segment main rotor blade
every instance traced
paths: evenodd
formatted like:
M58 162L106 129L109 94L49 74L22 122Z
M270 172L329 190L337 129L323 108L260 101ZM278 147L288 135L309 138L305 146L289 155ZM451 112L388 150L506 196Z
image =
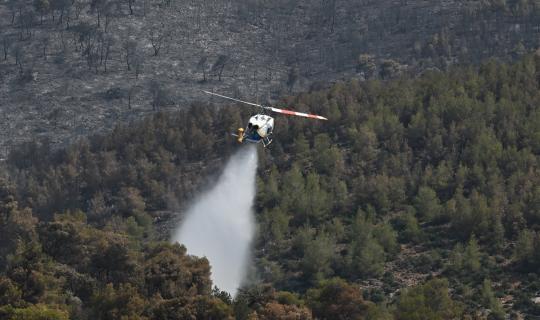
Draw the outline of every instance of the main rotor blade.
M201 90L204 92L208 94L216 96L238 102L270 110L274 112L283 114L303 117L322 120L328 120L328 119L322 116L311 114L282 109L272 107L268 107L258 104L249 102L234 98L219 94L211 92L205 90Z
M328 120L328 119L322 116L311 114L303 113L290 110L280 109L272 107L270 107L268 108L274 112L289 115L291 115L303 117L316 119L323 120Z
M269 107L262 106L262 105L245 101L230 97L215 93L203 90L205 93L223 98L238 102L250 105L267 109L269 109Z

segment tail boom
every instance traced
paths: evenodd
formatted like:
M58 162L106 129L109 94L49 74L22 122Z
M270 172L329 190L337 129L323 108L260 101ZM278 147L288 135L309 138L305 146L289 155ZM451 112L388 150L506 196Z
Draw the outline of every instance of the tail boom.
M297 116L315 119L324 120L328 120L328 119L322 116L293 111L291 110L280 109L271 107L271 110L274 112L289 115Z

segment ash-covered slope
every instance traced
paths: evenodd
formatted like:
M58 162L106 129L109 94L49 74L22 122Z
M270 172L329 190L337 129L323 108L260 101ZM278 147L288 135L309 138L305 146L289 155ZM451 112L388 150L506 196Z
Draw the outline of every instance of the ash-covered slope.
M352 77L369 78L391 78L403 72L415 72L434 67L441 68L460 62L474 62L493 56L508 58L537 48L539 44L539 9L534 1L508 1L503 5L482 1L362 1L342 0L322 1L284 0L267 2L257 0L169 1L118 1L114 0L36 1L11 0L0 3L0 102L2 113L0 120L0 153L5 154L11 145L41 137L50 138L56 145L78 136L110 128L119 121L125 121L164 108L175 108L202 98L200 89L214 89L252 99L266 100L294 91L306 90L313 84Z

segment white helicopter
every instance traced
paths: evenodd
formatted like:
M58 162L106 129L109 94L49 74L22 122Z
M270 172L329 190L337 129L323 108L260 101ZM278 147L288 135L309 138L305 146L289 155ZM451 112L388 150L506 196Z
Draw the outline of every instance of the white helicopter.
M239 128L236 134L231 134L236 137L239 143L243 143L244 141L252 143L262 143L264 147L267 147L272 141L271 137L273 132L274 124L274 118L264 113L267 110L278 113L315 119L322 120L329 120L322 116L304 113L288 110L265 106L258 104L245 101L219 94L203 90L205 93L227 99L249 105L261 108L262 112L251 117L245 129Z

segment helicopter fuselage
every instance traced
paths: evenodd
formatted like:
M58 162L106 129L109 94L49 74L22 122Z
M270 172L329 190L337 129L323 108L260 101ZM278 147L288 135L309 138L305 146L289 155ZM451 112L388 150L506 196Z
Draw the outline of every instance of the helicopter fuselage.
M241 128L238 129L238 133L234 135L240 143L245 142L258 143L262 142L264 146L268 145L273 141L270 137L272 134L274 126L274 119L270 116L263 114L258 114L251 117L245 129Z
M252 116L249 120L248 124L245 131L245 135L248 137L255 138L252 140L259 140L256 138L262 139L260 138L265 138L272 134L274 126L274 119L270 116L263 114L259 114Z

